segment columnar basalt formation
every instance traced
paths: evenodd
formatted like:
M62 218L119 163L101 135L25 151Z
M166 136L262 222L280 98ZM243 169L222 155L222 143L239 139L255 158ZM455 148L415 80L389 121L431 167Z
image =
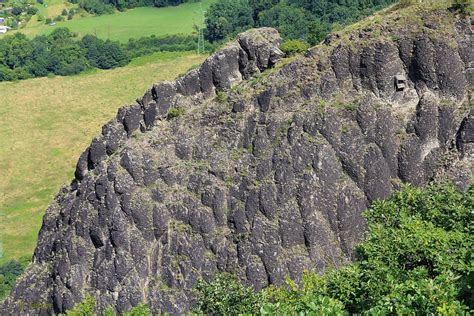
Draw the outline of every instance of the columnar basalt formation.
M2 314L49 314L66 310L89 294L96 297L99 311L111 306L121 313L142 302L149 304L154 312L183 313L193 305L191 290L199 278L209 278L219 271L231 272L258 290L270 284L281 285L287 275L298 281L304 270L320 271L341 265L350 260L352 250L363 234L365 225L361 213L373 200L387 197L404 182L422 186L430 181L451 179L464 189L473 178L474 119L471 100L474 54L470 18L453 18L445 11L427 13L419 18L425 25L380 26L379 34L368 28L331 36L325 43L309 50L304 57L285 59L278 47L282 39L275 30L267 28L250 30L209 58L199 67L176 81L156 84L132 105L120 109L116 118L107 123L78 161L74 182L59 193L45 215L33 261L5 303ZM432 36L432 17L448 16L442 30L450 33L450 38ZM402 74L407 80L405 89L398 92L393 79Z

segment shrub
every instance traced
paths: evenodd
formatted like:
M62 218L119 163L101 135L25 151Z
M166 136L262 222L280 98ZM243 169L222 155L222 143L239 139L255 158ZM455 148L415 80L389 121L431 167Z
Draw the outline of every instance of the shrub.
M403 8L408 7L417 3L419 1L417 0L400 0L398 6L399 8Z
M92 14L100 15L105 14L110 14L114 12L114 7L99 0L80 0L79 3L79 7Z
M227 96L225 92L220 90L218 90L216 94L216 101L221 104L226 102L227 98Z
M94 314L94 310L96 303L96 302L95 298L89 295L87 295L82 302L75 304L73 309L66 312L66 314L59 314L63 316L65 315L70 316L93 316Z
M126 49L131 57L135 57L147 55L160 51L191 51L196 49L197 42L197 38L195 36L178 34L176 35L164 36L158 37L153 35L148 37L144 37L137 39L130 39L126 45Z
M110 69L120 67L125 65L129 63L130 59L125 51L119 43L108 40L104 41L92 35L87 35L82 38L81 42L81 46L86 52L86 56L90 65L97 68L104 69Z
M461 12L459 13L471 15L474 11L474 1L472 0L453 0L453 2L451 8L455 10Z
M257 313L260 308L261 296L255 293L253 289L242 285L237 278L229 274L224 273L222 274L218 274L211 282L199 281L195 289L196 306L197 312L207 314L230 315L246 314Z
M309 47L309 44L303 41L299 40L288 40L282 44L280 48L286 55L290 56L301 53L305 52Z
M170 120L179 117L183 115L185 111L184 108L180 107L172 107L174 108L170 108L167 115L167 119Z
M21 7L17 6L16 6L11 10L11 14L16 15L14 16L18 16L22 14L21 13L23 12L23 9Z
M139 304L133 308L128 312L124 313L123 316L151 316L153 315L148 305L144 304Z
M37 8L33 6L29 6L27 9L27 14L33 16L31 15L35 15L38 11L38 9Z
M368 224L367 238L357 248L355 262L341 269L327 272L323 277L311 272L304 274L300 288L289 279L283 287L269 287L259 294L248 291L232 277L221 277L209 283L199 283L197 297L200 312L223 314L228 313L235 304L235 313L255 313L259 305L261 314L272 314L295 315L301 314L338 315L346 314L392 315L463 315L473 308L473 276L471 263L474 240L472 233L472 211L474 207L474 185L465 192L459 192L453 185L433 184L423 189L406 186L387 200L377 201L365 214Z
M17 279L23 272L29 262L29 258L24 257L19 260L12 260L7 262L0 266L0 301L8 295L15 284Z

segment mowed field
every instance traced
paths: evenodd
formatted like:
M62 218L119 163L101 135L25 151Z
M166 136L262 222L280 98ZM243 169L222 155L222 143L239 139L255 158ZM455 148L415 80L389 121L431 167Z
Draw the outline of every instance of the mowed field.
M117 40L125 43L130 38L138 38L144 36L156 35L157 36L183 33L188 35L194 31L193 26L202 24L203 14L214 0L203 0L202 3L187 3L177 6L159 8L149 7L145 7L130 9L124 12L116 12L115 14L96 16L87 15L83 17L77 15L71 20L67 20L63 22L59 22L53 27L37 21L37 17L33 17L27 25L19 31L31 37L36 35L49 34L56 28L61 27L67 27L81 36L88 34L94 34L99 37L105 39ZM59 14L66 5L58 0L50 0L52 5L44 10L47 16L53 17Z
M15 82L0 82L0 233L4 254L0 261L31 255L34 248L44 212L61 186L69 184L72 179L77 160L94 136L99 134L102 126L115 115L120 106L131 103L156 81L173 79L193 66L202 62L205 56L188 53L158 53L151 56L135 59L129 66L107 71L99 71L68 77L41 78Z

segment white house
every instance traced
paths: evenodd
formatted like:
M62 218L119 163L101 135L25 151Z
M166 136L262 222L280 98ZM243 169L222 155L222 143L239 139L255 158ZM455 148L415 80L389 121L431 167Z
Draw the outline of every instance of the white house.
M11 27L0 25L0 34L5 34L10 28Z

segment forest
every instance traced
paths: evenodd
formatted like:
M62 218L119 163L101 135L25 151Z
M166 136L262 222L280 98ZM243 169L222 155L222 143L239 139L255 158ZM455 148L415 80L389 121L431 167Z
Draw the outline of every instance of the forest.
M125 44L108 40L102 40L93 35L89 35L79 38L67 28L57 28L49 35L38 36L31 39L20 33L0 39L0 81L10 81L56 75L66 76L78 74L88 69L94 68L103 69L111 69L123 66L129 63L132 58L151 54L160 51L191 51L195 49L195 36L189 35L175 35L160 37L153 36L131 39Z
M206 14L206 22L205 37L212 42L223 40L249 28L267 26L277 28L285 40L299 40L314 45L320 42L330 31L354 22L396 2L395 0L339 0L335 1L321 0L221 0L211 5Z

